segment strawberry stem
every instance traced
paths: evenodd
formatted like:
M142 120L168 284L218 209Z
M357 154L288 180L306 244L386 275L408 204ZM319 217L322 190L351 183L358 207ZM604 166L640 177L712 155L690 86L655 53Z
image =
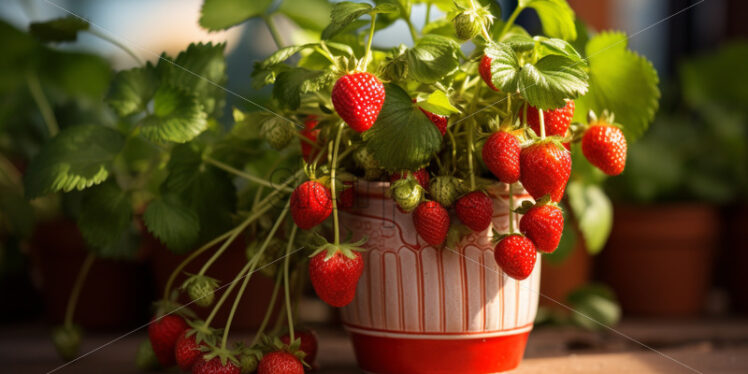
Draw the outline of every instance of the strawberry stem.
M476 186L475 181L475 175L473 161L474 144L473 141L473 128L474 122L471 120L468 125L467 133L468 141L468 158L470 177L471 191L475 190Z
M544 120L544 114L542 109L538 109L538 113L540 126L540 135L541 139L545 139L546 135L545 125Z
M124 44L113 38L101 32L94 28L88 28L86 31L95 36L119 48L133 58L139 66L145 65L145 62L131 49Z
M39 111L46 126L50 137L54 137L59 131L59 126L55 116L53 108L45 95L38 77L36 74L28 73L26 78L29 90L34 101L39 109Z
M289 267L290 257L291 251L298 227L294 224L289 237L289 239L285 254L283 274L284 280L284 285L286 308L290 340L292 343L295 339L294 332L292 312L290 296L289 271Z
M513 188L513 184L509 184L509 234L514 234L515 230L514 213L513 208L514 210L514 199Z
M278 186L275 185L271 182L266 180L237 169L229 165L214 159L207 155L203 156L203 160L225 171L229 172L253 182L271 188L279 190L283 190L285 192L293 192L293 189L283 186L284 185Z
M340 237L338 210L337 203L336 172L340 142L342 133L344 128L344 123L340 121L334 145L331 168L331 181L332 201L333 209L334 231L334 243L336 247L339 245L339 235Z
M89 253L85 259L77 276L67 305L64 321L64 325L67 327L71 327L73 322L73 317L79 296L90 269L95 259L94 253Z
M517 6L512 13L502 29L498 39L499 40L508 32L513 24L520 13L524 8L525 7Z
M265 15L262 17L265 22L272 37L278 49L283 48L285 44L279 32L271 15Z
M376 23L376 19L377 15L375 12L371 17L371 22L367 44L365 52L364 59L363 70L365 71L367 68L371 58L371 47L374 35Z
M275 282L270 301L269 303L262 321L250 345L249 346L250 348L255 346L259 340L268 324L273 311L275 308L276 299L279 292L281 282L282 278L282 274L278 272Z

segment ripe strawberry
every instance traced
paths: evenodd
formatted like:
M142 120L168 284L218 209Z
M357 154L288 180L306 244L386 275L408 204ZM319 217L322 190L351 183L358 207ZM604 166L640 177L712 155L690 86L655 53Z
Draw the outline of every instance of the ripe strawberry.
M357 72L345 75L337 80L333 88L331 96L334 108L338 114L351 128L360 133L366 131L374 124L383 105L385 97L385 93L384 86L378 78L372 74L367 72Z
M428 172L422 168L412 173L418 182L423 188L427 189L429 184L430 177ZM406 178L410 172L406 171L401 172L395 172L390 175L390 182L394 182L401 179Z
M164 367L169 367L175 364L175 345L177 340L182 333L189 328L184 319L180 316L172 314L168 314L160 318L154 317L148 327L149 338L154 352L160 363Z
M522 280L528 277L534 268L537 256L537 251L532 241L526 237L517 234L513 234L503 238L495 247L495 259L497 263L508 276L518 280Z
M301 135L306 138L310 140L311 142L316 143L320 130L315 128L319 122L315 115L309 115L306 119L304 123L305 128L301 131ZM306 141L300 140L301 146L301 150L303 158L307 163L311 163L315 158L317 154L315 147L314 147Z
M309 263L309 276L314 289L319 297L328 304L335 307L342 307L348 304L354 299L357 283L363 271L363 260L359 252L351 251L347 252L353 257L349 257L339 250L337 250L331 256L329 251L323 251L312 257Z
M353 186L353 182L344 182L343 184L347 187L343 191L339 193L337 202L338 208L343 209L351 209L354 205L355 194Z
M200 348L206 344L202 341L199 345L196 341L196 335L194 334L188 335L189 330L185 330L178 338L175 345L175 359L178 366L184 371L190 371L197 360L203 353Z
M484 81L491 89L495 91L500 91L493 85L492 80L491 65L492 59L486 55L484 55L481 60L478 67L479 73L481 77Z
M536 205L531 208L522 216L519 226L522 233L533 242L538 250L547 253L552 253L558 247L561 237L564 225L564 218L561 209L554 205L545 204L541 205Z
M627 143L622 131L617 127L606 124L596 124L587 129L583 136L582 143L582 151L587 160L605 173L612 176L620 174L625 168L627 148Z
M491 223L493 212L493 202L486 194L481 191L473 191L458 199L456 203L455 208L458 218L467 226L472 230L476 232L480 232L486 230Z
M316 357L318 350L318 342L316 334L310 330L302 330L298 331L295 331L295 338L301 339L301 343L299 349L300 350L305 353L304 361L311 365L315 362ZM291 344L290 336L288 334L281 336L280 341L287 345Z
M215 357L207 361L201 357L194 363L192 370L192 374L241 374L240 368L230 360L226 361L225 365L221 363L221 358Z
M518 181L520 177L520 156L521 148L517 137L505 131L500 131L493 134L488 138L483 147L482 154L483 161L491 172L502 182L510 184Z
M304 374L304 369L300 360L290 353L282 351L276 351L265 354L261 360L258 367L257 374Z
M419 108L427 117L437 128L443 137L446 133L448 122L448 117L435 114L427 111L419 107Z
M566 134L573 117L575 108L575 102L569 99L564 107L552 110L543 111L546 136L563 136ZM527 121L530 126L537 135L541 135L540 128L540 123L538 109L530 105L527 109Z
M313 228L324 221L332 212L332 198L329 189L317 181L307 181L298 186L292 194L290 207L293 220L299 228L306 230Z
M427 201L419 205L413 212L413 220L415 228L419 235L428 243L434 246L441 245L445 240L447 236L450 224L449 214L445 208L435 201Z
M521 174L520 179L524 187L534 199L538 200L546 194L550 194L551 199L555 202L560 201L564 193L566 185L570 175L571 169L571 159L570 152L562 147L557 145L550 141L540 141L522 150L520 156L520 166Z

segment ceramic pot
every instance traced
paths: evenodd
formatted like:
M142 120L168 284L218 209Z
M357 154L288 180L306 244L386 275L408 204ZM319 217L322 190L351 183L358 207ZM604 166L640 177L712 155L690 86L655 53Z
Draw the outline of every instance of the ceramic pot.
M448 373L476 374L501 372L515 368L521 360L537 309L540 274L539 260L531 276L522 281L514 280L503 273L494 260L491 228L468 236L454 249L436 248L427 244L417 234L410 214L400 213L392 199L384 195L390 184L383 182L371 183L358 183L356 203L351 211L342 213L342 225L354 234L354 238L368 237L364 254L365 270L358 284L356 299L341 310L344 325L351 335L358 363L366 372L391 374ZM508 186L497 184L487 190L494 202L493 230L508 232ZM531 198L524 192L515 195L514 206Z

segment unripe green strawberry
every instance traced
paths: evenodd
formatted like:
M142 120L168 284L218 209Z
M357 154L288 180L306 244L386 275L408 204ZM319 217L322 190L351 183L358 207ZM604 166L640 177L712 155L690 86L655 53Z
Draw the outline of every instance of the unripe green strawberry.
M457 37L463 40L468 40L473 38L481 32L482 20L475 14L468 11L459 14L455 17L453 21Z
M460 179L452 176L436 176L431 182L429 186L429 191L432 197L443 206L447 207L451 206L464 191L464 188Z
M149 339L145 339L139 344L136 355L136 366L140 369L144 371L152 371L161 367L154 352Z
M423 196L424 189L415 178L406 178L404 179L400 179L393 182L390 188L390 193L392 197L401 209L406 212L410 212L418 206Z
M383 173L383 171L380 166L378 162L368 150L367 148L362 146L357 149L354 153L353 156L355 163L365 172L364 179L369 181L379 179Z
M264 139L274 148L279 150L286 147L294 137L294 130L291 123L284 119L276 117L272 117L263 122L260 129L260 136Z
M188 295L193 302L202 307L206 307L212 304L214 299L214 292L218 285L217 280L203 275L193 275L185 281L182 287L186 290Z
M257 369L259 362L259 360L256 355L250 354L243 354L239 356L240 368L242 374L247 374L254 373Z
M59 326L53 329L52 338L54 345L60 357L65 361L69 361L77 357L81 340L81 328L76 325L62 325L64 326Z

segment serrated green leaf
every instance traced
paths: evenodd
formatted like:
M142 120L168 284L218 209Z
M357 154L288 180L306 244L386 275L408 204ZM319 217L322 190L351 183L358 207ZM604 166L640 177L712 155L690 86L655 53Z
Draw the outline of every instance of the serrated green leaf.
M200 227L198 217L195 211L190 207L183 204L177 197L171 195L167 195L150 202L143 216L145 224L150 232L170 249L174 251L181 252L191 247L197 241Z
M446 116L457 113L460 113L460 110L452 105L449 100L447 96L444 92L440 90L436 90L428 96L426 100L418 102L418 106L427 111L439 115Z
M527 7L532 8L536 11L541 21L544 34L550 37L559 38L570 41L575 40L577 36L574 22L575 18L574 12L565 0L520 0L518 6L523 8Z
M143 111L153 96L157 88L158 80L154 67L150 63L143 67L135 68L118 72L112 82L105 100L115 111L120 116L127 116L131 114Z
M561 55L567 57L583 66L587 66L586 60L584 60L577 50L569 43L564 40L555 38L549 38L541 36L537 36L532 39L538 43L537 54L540 56L545 56L551 54Z
M272 3L272 0L204 0L199 21L200 26L209 30L214 31L226 29L243 22L250 18L259 16L266 12Z
M141 122L141 131L145 136L154 141L183 143L191 140L207 129L206 115L201 106L192 94L170 86L161 86L154 95L154 113L144 118Z
M503 36L500 42L505 43L512 47L513 50L519 53L529 51L535 48L535 40L524 29L520 27L515 25Z
M598 185L580 183L582 182L572 181L567 185L567 190L570 206L577 220L579 229L584 239L588 251L592 254L598 253L604 246L609 236L612 227L613 213L612 203L604 192Z
M433 154L440 149L442 137L438 130L412 101L408 94L399 86L392 84L385 85L386 95L385 102L374 125L362 135L366 142L366 146L382 167L389 171L410 170L415 170L425 165Z
M398 9L395 5L387 3L378 5L374 7L369 4L363 3L357 3L346 1L334 4L330 13L331 22L322 32L322 39L330 39L345 29L348 25L365 15L370 15L380 13L397 13Z
M433 83L454 72L459 66L459 45L455 40L439 35L433 34L429 34L420 39L413 48L407 50L406 55L408 66L409 77L423 83Z
M489 44L484 51L485 55L491 58L491 78L493 85L503 92L516 92L519 86L520 68L519 59L511 46L505 43L498 43L494 44Z
M301 103L301 96L306 93L320 91L332 82L333 76L330 71L316 70L311 70L304 68L293 68L278 75L273 90L273 96L282 104L293 110L297 109Z
M656 70L647 59L627 49L627 39L624 33L601 33L590 40L586 48L589 64L590 88L589 93L576 100L575 120L586 123L586 116L589 110L593 110L597 113L607 110L615 114L616 122L622 125L622 130L630 142L640 137L646 130L653 119L659 105L660 91L658 87L659 80Z
M421 31L423 35L433 34L440 35L451 38L456 40L457 38L453 21L447 17L434 20L425 25Z
M81 233L88 244L97 249L105 249L115 244L126 233L132 222L132 207L128 195L113 181L92 188L84 193L80 211L77 221Z
M90 26L88 22L76 16L69 16L67 17L59 18L43 22L35 22L30 24L29 30L30 34L44 42L70 42L76 40L78 32L88 30Z
M30 199L46 194L58 191L80 190L100 183L108 178L113 160L123 147L125 138L122 134L110 128L93 125L82 125L67 128L62 131L46 145L32 161L24 177L25 193L26 197Z
M159 60L158 69L162 79L162 84L169 84L195 95L204 108L205 112L212 116L220 116L224 107L226 91L223 87L227 82L226 63L224 53L226 43L215 44L211 43L192 43L185 51L181 52L173 61L163 58Z
M544 110L563 107L566 99L574 99L588 92L588 77L584 70L582 65L567 57L559 55L547 55L534 64L525 64L520 75L520 92L531 105Z

